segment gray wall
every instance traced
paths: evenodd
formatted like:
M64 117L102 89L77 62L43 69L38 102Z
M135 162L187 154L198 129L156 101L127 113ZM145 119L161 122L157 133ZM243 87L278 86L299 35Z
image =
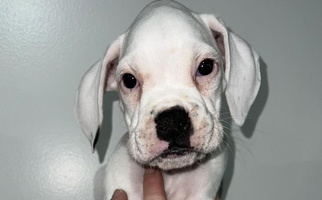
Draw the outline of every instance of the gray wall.
M108 44L126 29L148 0L133 1L119 0L68 0L0 0L0 162L0 199L33 199L37 200L66 199L101 200L104 193L101 185L106 158L125 129L120 112L117 106L117 95L113 93L106 95L105 117L102 137L98 144L98 150L92 155L89 143L78 127L74 114L75 93L81 77L94 62L101 57ZM322 68L320 64L322 48L321 32L322 28L322 0L228 0L206 1L180 0L196 12L216 13L221 16L229 27L248 41L262 55L262 68L263 84L258 97L250 113L250 118L242 129L232 126L231 155L224 183L224 199L281 199L285 200L322 198L322 105Z

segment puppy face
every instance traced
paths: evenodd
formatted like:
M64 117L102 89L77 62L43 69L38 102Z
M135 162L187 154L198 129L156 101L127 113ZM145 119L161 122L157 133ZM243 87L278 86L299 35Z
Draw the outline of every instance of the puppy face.
M103 118L103 96L106 91L118 90L120 95L120 106L124 113L129 132L128 149L133 158L139 163L146 165L155 166L165 170L177 169L192 165L216 149L222 141L223 133L219 118L221 95L225 94L230 113L235 123L240 126L244 123L248 112L258 92L261 80L258 54L241 38L227 29L222 20L211 14L196 14L182 5L174 1L155 1L146 6L138 16L128 30L110 45L102 59L91 67L82 79L77 95L76 116L81 128L91 142L93 149Z
M164 170L168 170L185 167L193 164L218 147L223 137L222 126L219 121L219 114L223 83L223 64L222 55L214 40L212 35L197 16L187 12L176 13L168 9L143 19L144 23L133 24L124 40L123 55L119 61L116 71L116 77L120 98L120 106L124 113L130 136L128 145L130 154L139 163L158 167Z

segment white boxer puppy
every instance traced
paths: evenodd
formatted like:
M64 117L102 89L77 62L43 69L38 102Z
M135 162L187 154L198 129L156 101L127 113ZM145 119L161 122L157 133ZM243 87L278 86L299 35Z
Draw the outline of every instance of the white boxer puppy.
M142 186L144 166L151 166L159 168L163 173L166 193L169 200L213 200L220 185L227 162L227 149L223 143L224 133L220 118L221 98L224 92L233 119L237 125L242 125L259 89L260 83L259 58L256 52L243 40L228 30L220 19L211 14L197 14L177 2L166 0L152 2L146 6L138 16L128 30L112 43L102 59L93 66L85 75L82 80L78 91L76 112L80 127L94 145L95 138L100 128L103 117L102 103L104 92L115 90L119 91L120 107L124 114L128 129L128 133L123 137L108 162L106 185L108 200L111 196L114 190L118 188L126 191L130 200L142 200Z

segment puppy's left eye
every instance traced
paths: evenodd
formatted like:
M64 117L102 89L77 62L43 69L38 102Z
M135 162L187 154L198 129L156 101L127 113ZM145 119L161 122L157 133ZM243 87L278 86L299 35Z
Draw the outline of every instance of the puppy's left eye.
M205 76L209 74L213 71L214 65L214 61L210 59L206 59L202 61L199 65L197 71L197 76Z
M137 86L137 82L138 84L137 79L131 74L127 73L123 75L123 78L122 76L124 86L129 89L132 89Z

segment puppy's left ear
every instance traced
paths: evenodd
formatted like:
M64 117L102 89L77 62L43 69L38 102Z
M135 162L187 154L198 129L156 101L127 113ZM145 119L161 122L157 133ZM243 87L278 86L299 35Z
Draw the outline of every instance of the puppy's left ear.
M244 123L248 112L259 90L261 79L260 73L259 56L244 40L228 30L221 19L219 19L213 15L205 14L200 15L200 16L211 32L225 60L225 77L227 84L225 91L227 101L231 115L236 124L240 126Z
M86 73L82 79L77 93L76 104L76 116L79 123L80 127L90 141L92 146L92 150L94 151L95 143L97 135L99 132L100 128L103 118L103 96L106 91L116 90L117 84L115 78L115 70L118 63L119 58L122 44L124 36L122 35L110 45L103 59L100 60L89 69Z

